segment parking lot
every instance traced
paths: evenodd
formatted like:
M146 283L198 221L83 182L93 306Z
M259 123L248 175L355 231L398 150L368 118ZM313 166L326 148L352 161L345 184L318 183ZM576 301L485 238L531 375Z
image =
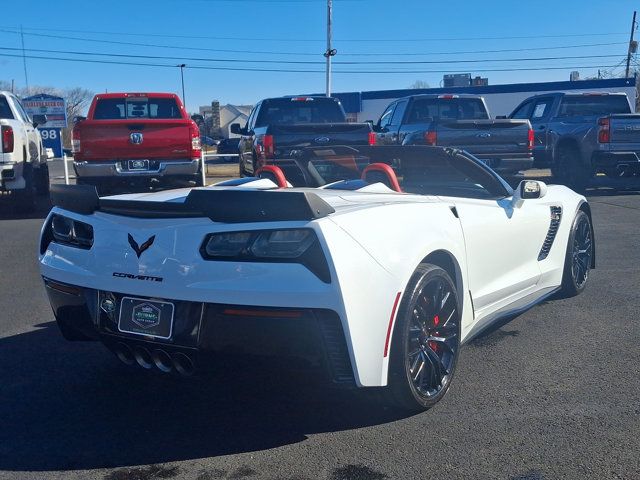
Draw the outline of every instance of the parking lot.
M220 479L281 479L488 478L513 479L598 478L639 478L638 439L640 435L640 355L637 317L640 310L639 286L640 198L637 193L590 192L595 230L597 267L584 295L572 299L547 301L467 345L462 351L455 380L449 395L432 410L412 417L381 409L354 392L329 390L310 377L294 374L285 377L250 362L200 378L183 380L124 367L99 343L67 343L58 332L39 277L36 255L39 230L49 207L42 201L36 212L25 217L15 213L6 198L0 198L0 228L2 232L0 300L0 419L0 478L97 478L110 480L167 478ZM236 164L211 168L209 182L237 174ZM52 165L53 182L60 182L61 164Z

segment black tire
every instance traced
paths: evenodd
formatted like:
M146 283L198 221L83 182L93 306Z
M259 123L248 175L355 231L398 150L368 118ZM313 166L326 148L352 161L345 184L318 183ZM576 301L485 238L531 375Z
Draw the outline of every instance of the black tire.
M557 153L557 157L552 167L552 172L555 179L558 183L565 185L579 193L583 193L588 185L589 181L593 176L593 172L590 166L584 164L581 160L580 152L575 146L568 144L560 146Z
M578 211L572 224L567 245L563 273L563 277L560 296L566 298L575 296L583 292L586 287L594 253L593 230L589 216L583 211Z
M20 212L31 212L35 210L35 192L33 164L29 163L24 163L23 168L23 177L25 181L25 189L15 190L12 193L13 199L15 203L16 210Z
M394 327L390 354L388 387L384 390L385 401L404 410L413 411L422 411L430 408L443 398L450 386L454 374L460 348L460 307L454 282L445 270L432 264L420 264L414 273L402 298Z
M48 196L50 188L50 179L48 165L45 164L40 166L35 177L35 186L37 195L42 196Z
M202 174L200 172L195 175L194 174L193 180L195 184L196 187L201 187L205 186L205 183L204 183L202 178Z

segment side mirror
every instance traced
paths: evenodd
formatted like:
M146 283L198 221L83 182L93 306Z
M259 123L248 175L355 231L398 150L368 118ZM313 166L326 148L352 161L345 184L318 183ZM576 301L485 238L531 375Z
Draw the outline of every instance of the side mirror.
M74 124L79 123L87 119L83 116L74 116L73 118L73 122Z
M238 134L238 135L242 135L246 132L244 130L239 123L233 123L232 125L231 123L230 129L231 133Z
M32 120L33 122L33 126L36 127L39 125L43 125L47 123L47 115L37 114L33 116Z
M518 207L522 205L523 201L529 199L538 199L544 197L547 191L547 186L544 182L533 180L522 180L519 184L513 196L513 204Z

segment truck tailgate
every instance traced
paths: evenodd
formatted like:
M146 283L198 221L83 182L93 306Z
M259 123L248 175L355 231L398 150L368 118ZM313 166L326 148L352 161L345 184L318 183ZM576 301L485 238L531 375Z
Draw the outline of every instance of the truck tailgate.
M635 144L640 148L640 114L617 114L609 116L610 120L611 143L616 144Z
M168 119L156 120L144 119L144 123L130 120L87 120L76 126L79 131L81 146L81 160L120 159L182 159L187 158L190 152L191 140L189 126L189 120L179 119Z
M463 149L480 156L499 156L505 154L520 154L529 152L528 146L530 126L528 120L471 120L441 121L437 123L437 146L453 146Z
M290 150L295 147L303 147L327 145L368 145L371 128L369 124L355 123L338 123L334 124L326 123L293 124L270 125L267 129L267 133L273 135L275 143L275 147L277 151Z

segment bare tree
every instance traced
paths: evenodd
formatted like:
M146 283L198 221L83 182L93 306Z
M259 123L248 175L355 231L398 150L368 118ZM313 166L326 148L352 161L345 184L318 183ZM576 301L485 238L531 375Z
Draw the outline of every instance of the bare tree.
M409 89L426 89L430 88L430 86L426 81L420 80L416 80L414 83L408 86Z
M66 89L61 89L49 86L32 86L27 93L26 88L19 88L14 92L20 97L44 94L52 95L65 98L66 102L67 128L64 128L62 133L64 147L69 148L71 141L70 137L73 123L75 117L85 115L94 93L81 87L77 87ZM10 90L11 86L10 82L0 80L0 90Z

